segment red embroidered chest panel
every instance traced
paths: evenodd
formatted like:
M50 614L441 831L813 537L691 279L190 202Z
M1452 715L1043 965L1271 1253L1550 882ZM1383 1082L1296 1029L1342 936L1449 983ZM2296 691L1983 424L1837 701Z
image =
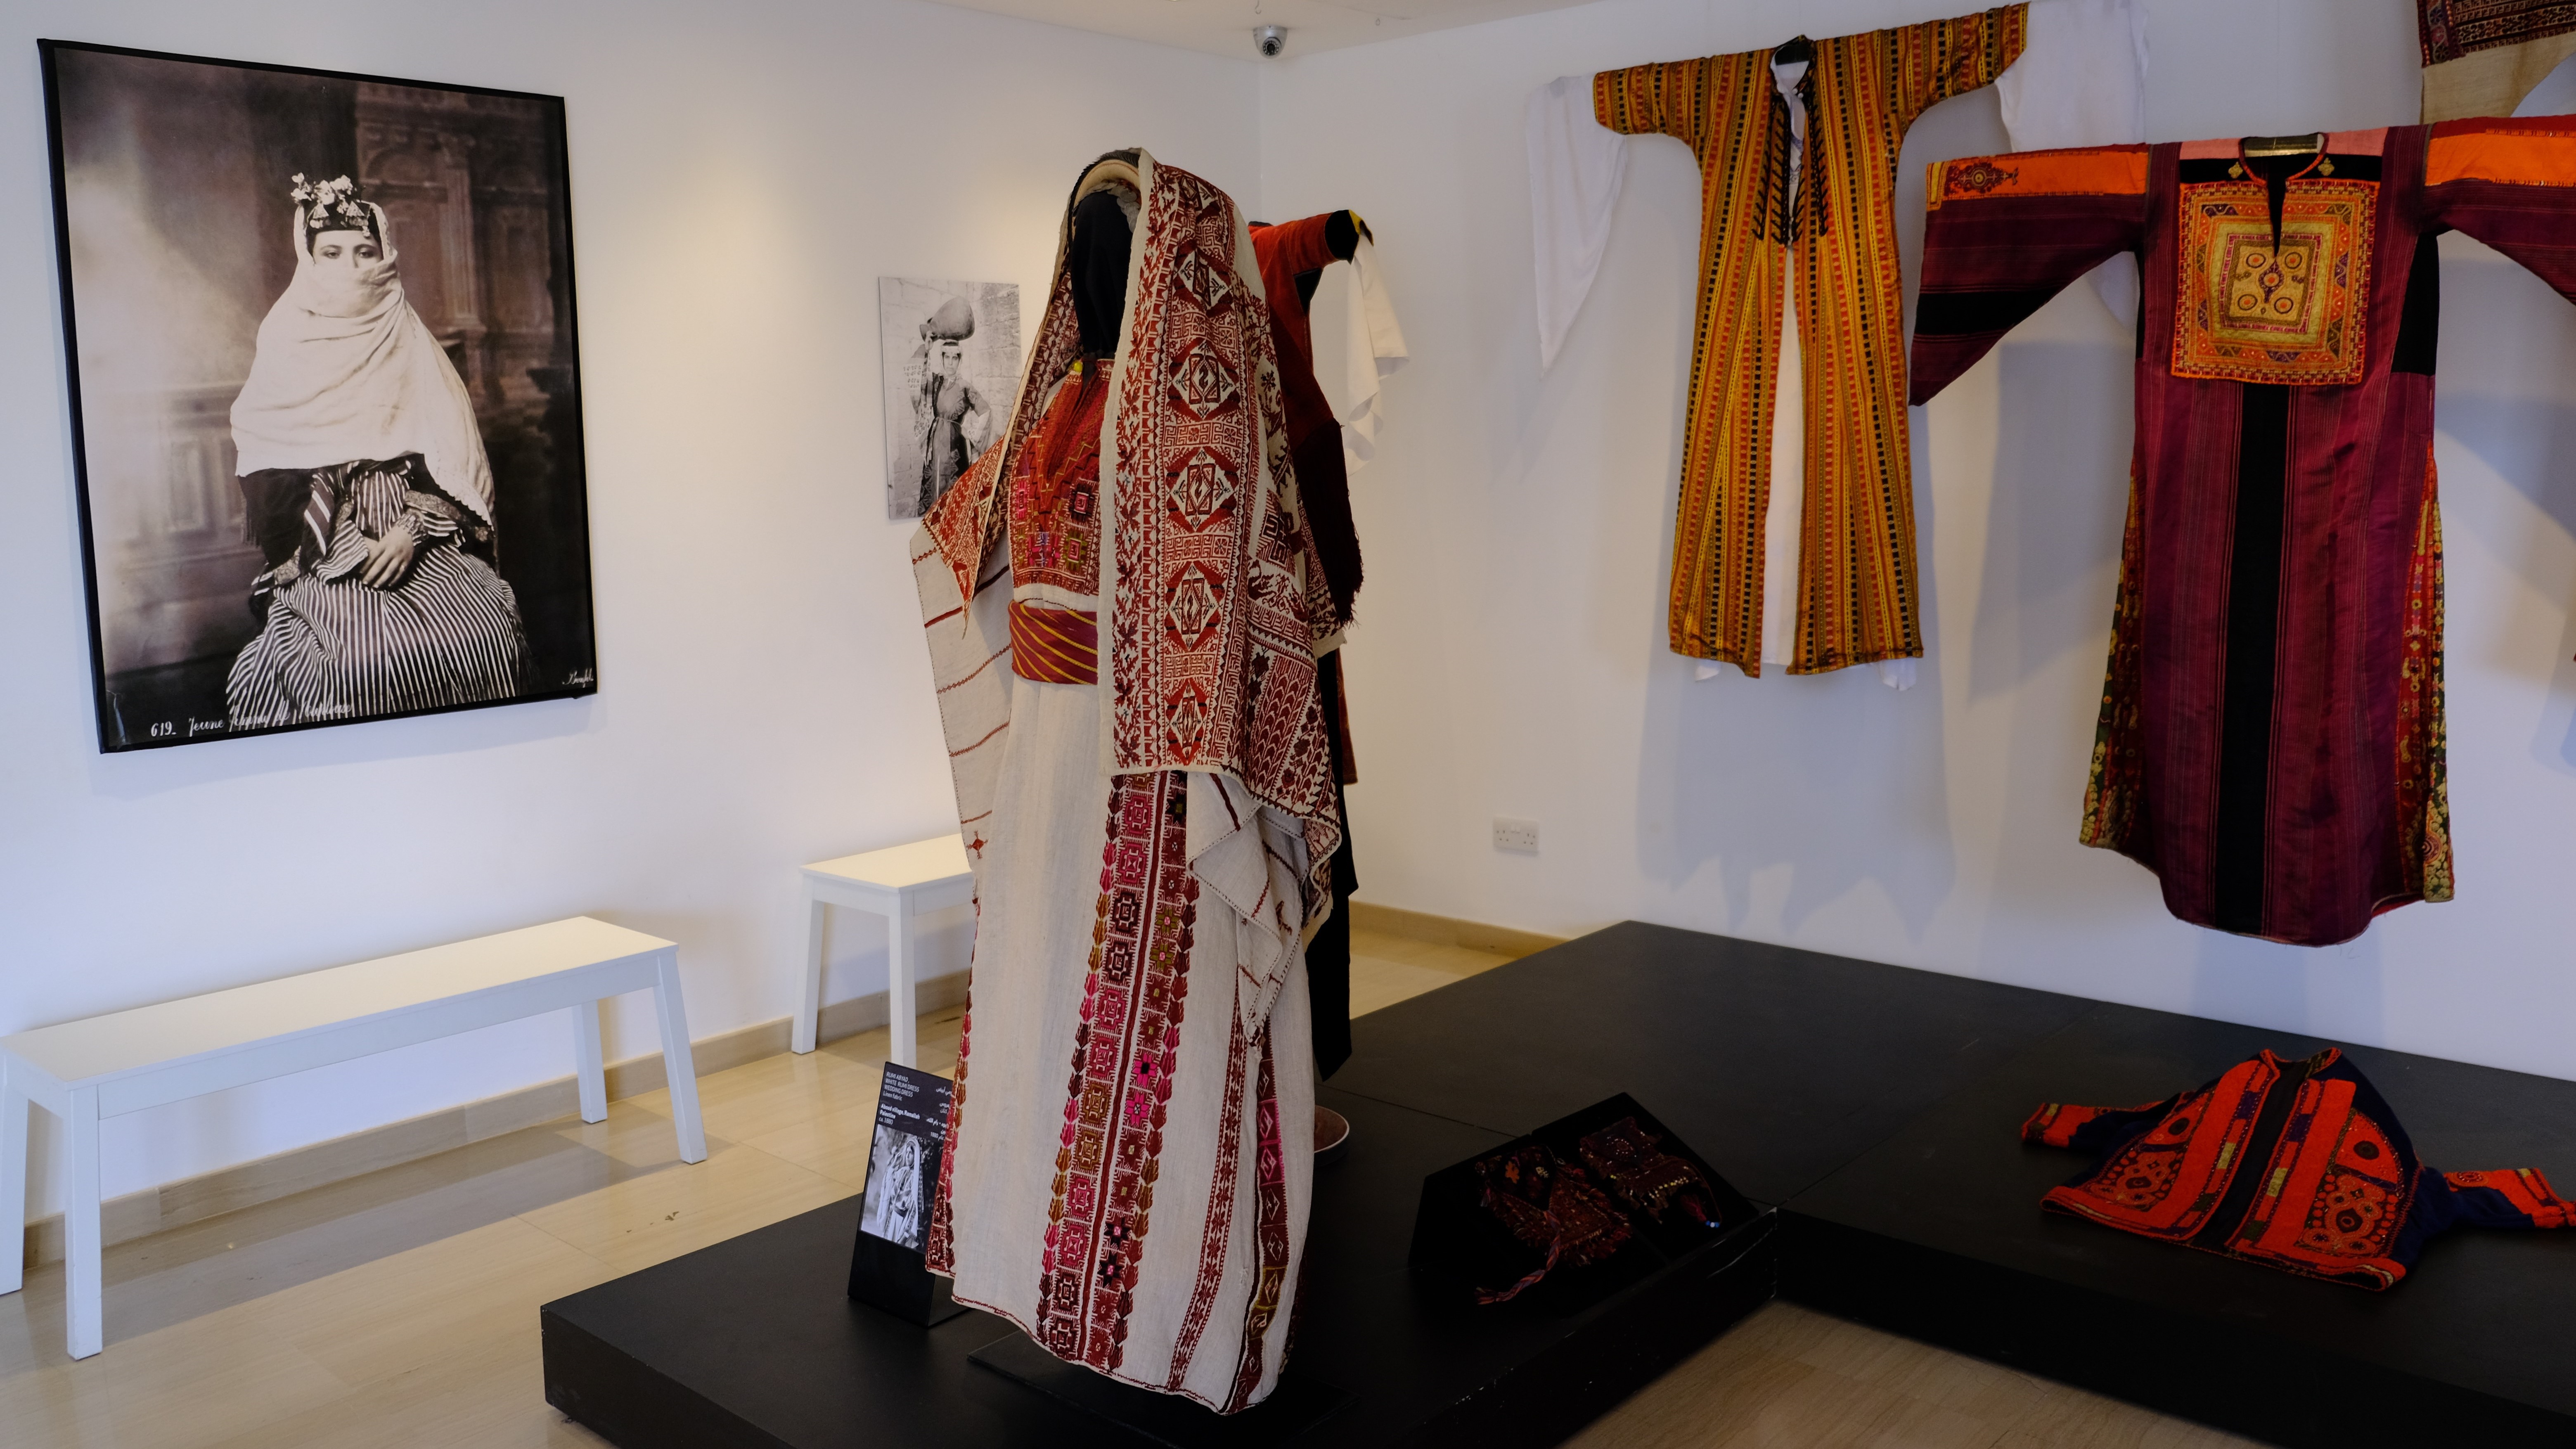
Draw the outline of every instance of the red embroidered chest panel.
M1109 390L1109 363L1097 361L1085 364L1059 388L1027 446L1022 449L1008 484L1008 527L1014 590L1037 586L1086 600L1098 595L1101 528L1098 503L1102 421Z

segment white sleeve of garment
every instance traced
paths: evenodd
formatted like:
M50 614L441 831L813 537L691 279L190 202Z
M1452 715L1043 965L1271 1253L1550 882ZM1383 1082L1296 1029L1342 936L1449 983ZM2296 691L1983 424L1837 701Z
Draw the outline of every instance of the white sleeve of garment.
M2133 143L2145 140L2144 89L2148 58L2144 11L2140 0L2031 0L2024 51L1996 82L2003 123L2016 151ZM2096 293L2124 326L2135 326L2140 291L2135 257L2126 254L2109 259L2089 275Z
M1408 347L1391 305L1382 271L1374 256L1373 243L1363 234L1353 246L1345 328L1345 382L1347 399L1340 413L1347 468L1354 472L1374 456L1376 435L1385 415L1380 380L1400 369L1409 358Z
M1594 113L1591 76L1563 76L1532 93L1526 109L1526 134L1531 180L1538 323L1543 370L1551 366L1593 282L1603 257L1624 167L1624 137L1598 124Z

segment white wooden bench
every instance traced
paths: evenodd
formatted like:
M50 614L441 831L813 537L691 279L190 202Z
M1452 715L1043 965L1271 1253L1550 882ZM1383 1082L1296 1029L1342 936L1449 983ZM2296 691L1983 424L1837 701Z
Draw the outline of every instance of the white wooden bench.
M583 916L458 943L80 1020L0 1038L0 1294L22 1286L29 1102L51 1111L67 1125L69 1166L66 1178L66 1321L70 1356L97 1355L103 1343L98 1125L104 1118L572 1006L581 1118L594 1123L607 1116L598 1001L649 988L657 993L663 1051L680 1156L693 1164L707 1157L673 943Z
M888 970L889 1060L901 1065L916 1066L916 1001L913 954L915 917L925 912L972 902L976 883L962 835L952 835L801 866L808 906L809 936L799 1006L791 1028L792 1051L805 1054L817 1048L828 907L835 905L875 912L888 920Z

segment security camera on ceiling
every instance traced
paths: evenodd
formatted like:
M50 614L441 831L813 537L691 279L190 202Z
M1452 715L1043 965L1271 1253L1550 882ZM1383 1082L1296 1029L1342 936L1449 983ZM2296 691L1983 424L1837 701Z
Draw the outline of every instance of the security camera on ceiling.
M1256 27L1253 33L1260 54L1265 57L1277 57L1284 49L1288 33L1284 27L1273 24Z

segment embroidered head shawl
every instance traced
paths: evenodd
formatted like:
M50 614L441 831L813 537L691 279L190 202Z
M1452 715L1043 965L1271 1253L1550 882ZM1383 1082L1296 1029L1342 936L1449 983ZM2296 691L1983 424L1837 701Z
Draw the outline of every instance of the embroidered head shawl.
M407 302L388 225L380 209L330 182L317 194L299 178L289 226L297 264L292 280L259 326L252 368L229 414L242 477L270 469L316 470L357 461L387 461L418 453L438 491L474 512L486 528L493 523L493 482L470 397L442 347ZM339 229L371 231L382 256L351 266L316 260L311 246L315 236Z
M2427 1241L2452 1227L2553 1228L2576 1226L2576 1211L2533 1169L2441 1173L2423 1166L2389 1105L2338 1050L2328 1049L2304 1060L2285 1060L2266 1050L2195 1090L2127 1110L2046 1103L2021 1128L2025 1142L2092 1152L2096 1165L2044 1196L2043 1206L2127 1231L2293 1272L2380 1290L2404 1279Z
M1178 769L1234 776L1255 799L1298 820L1307 848L1305 919L1310 931L1328 907L1330 863L1341 836L1313 650L1335 615L1291 467L1273 331L1248 229L1230 198L1206 181L1135 151L1095 162L1075 189L1073 204L1100 189L1131 189L1138 208L1122 326L1101 430L1102 612L1098 632L1105 769L1114 775ZM1005 481L1082 347L1070 261L1072 205L1068 206L1047 306L1008 427L923 522L964 598L973 600L986 557L1003 542Z
M2426 123L2486 116L2506 116L2569 55L2576 54L2576 7L2563 0L2417 0L2423 68L2421 119Z

